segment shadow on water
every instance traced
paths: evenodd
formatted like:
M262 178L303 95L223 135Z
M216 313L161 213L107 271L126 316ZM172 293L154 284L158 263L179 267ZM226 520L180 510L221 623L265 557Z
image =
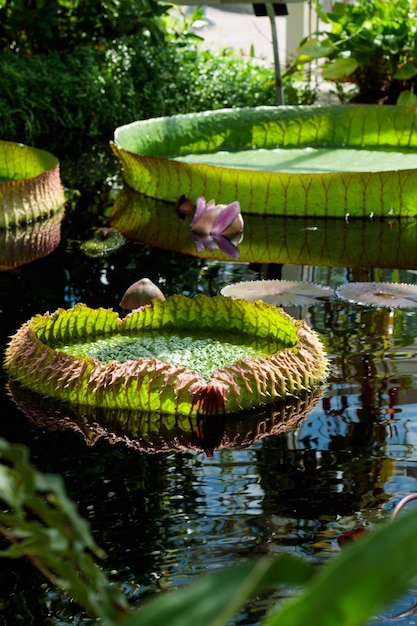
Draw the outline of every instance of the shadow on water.
M107 437L110 417L96 414L93 427L86 417L43 401L37 405L9 386L5 372L1 372L1 437L28 445L33 463L43 471L62 473L69 493L91 525L96 541L108 552L104 567L112 579L120 582L133 605L156 591L189 582L201 573L261 554L295 553L319 564L337 551L348 534L361 529L369 530L386 519L401 497L417 489L417 410L416 351L417 321L415 309L373 309L333 299L293 308L291 314L304 318L321 335L329 355L330 376L319 397L299 411L289 429L275 429L283 414L252 414L249 419L226 419L192 425L193 436L182 427L174 432L146 429L139 437L113 429ZM350 278L393 280L416 283L414 249L408 248L408 232L415 243L415 223L394 224L395 233L403 233L387 256L384 224L376 223L376 230L384 233L378 246L360 251L356 267L353 250L347 245L341 255L332 235L320 234L323 245L321 257L315 243L311 249L312 264L299 256L291 263L287 238L284 257L266 248L260 261L255 253L263 238L246 230L240 263L198 255L191 246L186 255L168 244L160 249L142 233L123 247L108 256L90 258L79 247L98 227L109 225L112 206L119 192L117 165L108 157L88 176L83 157L74 166L81 176L74 182L74 168L64 161L62 172L69 199L60 242L49 255L0 273L0 340L2 353L10 335L32 315L81 302L93 307L104 306L120 311L119 302L127 286L146 275L168 295L175 293L215 295L227 283L257 278L307 279L336 287ZM0 560L0 624L90 624L94 621L59 594L27 562ZM254 600L233 622L254 626L286 590L277 590ZM398 601L376 624L414 604L416 595L412 592ZM363 258L378 247L380 255L370 270ZM302 225L303 232L314 236L323 223ZM336 253L346 264L330 263ZM295 233L292 246L301 247ZM309 244L302 240L303 256ZM136 212L132 219L144 219Z

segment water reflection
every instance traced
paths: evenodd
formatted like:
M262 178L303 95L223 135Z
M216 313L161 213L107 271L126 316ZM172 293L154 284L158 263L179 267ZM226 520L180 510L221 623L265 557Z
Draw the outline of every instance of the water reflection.
M369 530L386 520L400 498L417 489L417 421L416 312L361 307L334 299L294 308L293 315L303 318L320 333L329 353L331 374L321 397L286 432L274 430L278 423L270 414L258 420L210 424L206 430L192 430L197 440L178 430L168 444L164 430L146 431L140 446L126 446L126 434L116 432L109 440L99 436L76 416L54 413L59 407L49 407L41 422L36 411L16 396L20 409L5 391L6 377L1 373L2 437L27 444L37 468L62 473L70 494L91 525L96 539L109 555L103 566L123 586L133 605L164 588L192 581L196 575L265 553L296 553L318 564L341 549L341 539L347 531ZM146 274L167 293L217 293L227 283L264 276L314 280L336 286L349 278L346 265L328 269L324 264L337 259L366 265L377 258L376 267L416 267L415 225L412 221L363 223L364 234L358 233L359 224L341 222L322 237L323 245L320 251L313 239L324 222L306 227L305 220L288 225L288 231L254 228L253 240L245 236L241 259L252 253L257 263L225 264L197 257L190 239L190 254L146 246L147 220L143 221L143 244L130 242L110 258L86 259L77 243L85 238L85 231L69 236L66 223L66 245L19 270L0 274L0 311L1 345L30 315L83 301L88 305L116 308L126 287ZM85 626L92 621L61 596L24 562L6 561L0 574L4 618L15 625L76 623ZM265 612L289 592L280 589L255 600L235 619L235 624L257 625ZM391 616L415 603L411 593L384 615ZM415 283L416 276L403 270L385 274L394 279ZM62 416L78 422L78 429L54 430ZM317 262L317 266L302 269L297 263L305 257ZM168 230L181 233L175 224L176 214L167 217ZM164 448L163 454L148 454L158 444ZM378 233L387 229L390 235L389 244ZM352 225L357 230L351 241L347 235ZM291 258L296 268L280 267ZM217 448L212 457L203 451ZM262 266L273 258L276 265ZM342 234L346 242L339 251ZM267 242L278 245L268 250ZM373 623L385 623L382 616Z
M26 224L14 225L7 228L0 228L0 271L9 270L43 257L47 256L56 249L60 242L61 236L61 225L64 215L63 209L54 213L49 217L44 219L31 222Z
M340 267L385 268L400 267L404 269L417 267L417 250L415 243L417 236L417 220L410 218L352 219L269 217L245 214L244 238L239 245L239 261L246 262L327 266ZM125 186L113 206L110 218L111 226L117 229L128 239L158 248L179 251L204 258L228 260L228 256L217 249L197 251L190 228L191 217L179 218L174 205L142 195Z
M110 409L62 403L33 393L13 381L9 381L7 386L10 396L18 407L36 425L54 430L62 430L71 429L82 434L87 445L93 445L102 437L112 443L121 442L140 451L151 453L164 453L172 451L204 451L208 457L213 457L214 451L226 448L238 449L248 447L268 436L285 432L296 427L316 405L323 391L322 387L293 399L251 411L242 411L237 414L222 414L206 416L168 415L121 409Z

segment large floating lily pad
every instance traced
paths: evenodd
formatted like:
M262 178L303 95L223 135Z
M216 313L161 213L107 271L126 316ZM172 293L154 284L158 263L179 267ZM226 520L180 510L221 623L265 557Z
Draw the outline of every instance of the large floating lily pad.
M59 163L55 156L43 150L12 142L0 141L0 228L5 228L23 223L27 223L47 217L57 210L62 208L65 202L64 190L60 178Z
M134 190L155 198L174 202L183 194L194 202L199 195L226 204L238 199L243 213L295 216L352 217L379 216L413 216L417 214L417 109L407 107L367 105L337 105L302 107L263 107L248 109L231 109L142 120L116 129L113 150L122 162L125 183Z
M121 320L114 311L103 309L94 310L80 304L69 310L59 310L52 314L37 315L21 327L13 337L6 351L5 366L13 378L35 392L75 404L183 415L233 413L304 393L322 382L326 375L327 364L319 338L304 322L295 320L272 305L235 300L218 296L213 298L174 296L164 301L158 300L133 312Z
M282 306L294 306L311 305L318 302L322 298L329 298L334 294L334 290L327 286L308 282L281 280L255 280L239 282L227 285L221 289L221 294L234 299L243 298L251 303L258 300L272 304Z

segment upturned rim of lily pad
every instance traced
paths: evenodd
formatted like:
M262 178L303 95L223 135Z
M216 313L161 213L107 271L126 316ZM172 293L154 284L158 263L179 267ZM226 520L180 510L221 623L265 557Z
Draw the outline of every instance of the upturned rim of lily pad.
M417 285L405 283L375 282L352 282L339 286L336 290L336 295L341 299L357 305L376 307L395 308L417 308Z
M212 156L216 153L285 149L363 150L417 153L417 113L415 108L393 105L330 105L257 107L215 110L140 120L116 128L111 148L122 164L124 183L135 191L164 201L175 202L184 195L193 202L200 196L215 198L217 202L225 204L238 200L244 213L301 217L403 217L416 215L416 197L417 171L413 163L388 170L377 165L360 170L355 157L351 155L351 168L346 172L333 161L332 171L291 171L282 167L258 167L230 166L223 158L218 164ZM210 165L192 156L211 154Z
M260 302L250 303L221 296L210 297L199 295L193 298L177 295L163 301L157 299L120 319L117 313L108 309L92 309L80 303L68 310L59 309L54 313L34 316L15 333L6 349L4 366L12 378L31 390L49 397L81 405L101 407L135 409L144 411L184 415L234 413L272 403L313 389L325 380L328 366L323 347L317 333L302 320L295 320L280 309ZM156 357L106 361L90 356L72 356L64 346L96 340L138 338L143 331L159 335L164 332L182 332L191 338L204 336L212 343L214 337L222 342L236 343L244 337L259 352L259 356L242 358L212 370L208 381L195 369L162 361Z
M237 282L227 285L220 290L221 295L234 299L243 298L249 302L254 302L258 300L279 306L294 306L311 305L320 301L320 299L334 297L334 291L331 287L315 283L304 281L295 281L276 279L267 279L265 280L258 280Z
M56 211L62 208L66 201L64 190L60 177L59 161L55 156L44 150L18 143L0 140L0 229L24 223L28 223L51 216Z

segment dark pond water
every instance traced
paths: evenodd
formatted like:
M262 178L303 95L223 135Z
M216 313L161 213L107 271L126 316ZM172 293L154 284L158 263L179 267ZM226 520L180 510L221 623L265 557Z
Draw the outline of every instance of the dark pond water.
M322 396L316 399L300 424L287 432L259 436L274 431L275 413L260 413L236 424L220 419L207 426L203 439L187 443L185 436L169 442L161 432L159 444L145 437L137 448L101 439L88 446L81 432L57 429L54 410L44 409L44 421L37 423L8 395L6 374L1 373L1 437L28 445L32 461L39 469L62 474L69 492L91 525L96 540L109 554L104 566L112 579L119 581L132 605L158 591L191 582L197 575L260 555L293 553L319 564L339 551L346 532L374 527L386 520L401 497L417 490L417 309L369 308L333 299L306 306L291 307L288 312L304 319L319 332L327 348L330 362L330 375ZM32 315L81 302L118 309L122 294L132 282L146 275L159 285L166 295L177 293L214 295L227 283L262 276L308 280L338 286L352 279L417 282L413 267L386 267L382 269L330 267L326 265L268 264L220 262L133 242L106 258L91 258L82 253L79 243L91 236L95 227L108 224L118 168L112 161L86 173L84 158L74 170L63 162L63 178L81 194L71 193L59 246L47 256L0 274L0 339L2 352L9 336ZM0 625L59 624L90 624L94 621L56 591L26 562L4 560L0 562ZM279 589L256 599L236 618L234 624L256 626L270 606L288 592ZM417 604L417 590L406 595L372 623L416 624L417 616L394 617ZM366 240L358 256L358 266L366 248Z

